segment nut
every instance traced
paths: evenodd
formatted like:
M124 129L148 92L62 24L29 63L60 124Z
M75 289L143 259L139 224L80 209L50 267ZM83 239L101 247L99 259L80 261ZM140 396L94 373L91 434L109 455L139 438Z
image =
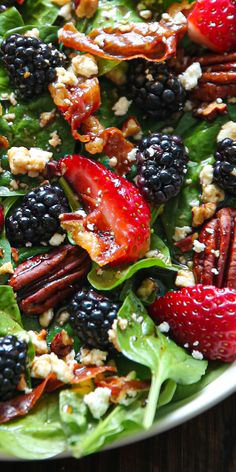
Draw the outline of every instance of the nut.
M219 288L226 287L236 289L236 209L224 208L217 212L216 216L207 223L199 234L199 242L205 245L204 251L195 254L194 259L194 273L197 283L201 283L205 285L214 285Z
M62 301L76 290L81 281L86 275L90 267L90 260L86 252L77 246L67 245L62 248L55 250L50 253L37 256L29 259L18 266L10 280L9 283L17 294L20 309L27 314L40 314L55 306Z
M216 204L214 203L206 203L199 206L192 207L192 211L193 219L192 221L193 227L197 227L202 225L205 221L209 219L215 214L216 210Z

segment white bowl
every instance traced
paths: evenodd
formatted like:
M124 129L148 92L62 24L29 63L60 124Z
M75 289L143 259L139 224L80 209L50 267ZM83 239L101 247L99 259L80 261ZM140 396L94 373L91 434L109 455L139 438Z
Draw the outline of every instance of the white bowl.
M104 449L111 449L130 444L140 440L146 439L152 436L159 434L187 421L215 405L231 394L236 391L236 362L234 362L217 378L199 392L189 397L188 396L188 401L182 400L175 404L175 408L171 411L161 416L148 431L142 431L131 435L120 441L116 441ZM20 460L18 459L7 455L0 452L0 460ZM70 452L66 452L56 457L57 458L63 458L70 457Z

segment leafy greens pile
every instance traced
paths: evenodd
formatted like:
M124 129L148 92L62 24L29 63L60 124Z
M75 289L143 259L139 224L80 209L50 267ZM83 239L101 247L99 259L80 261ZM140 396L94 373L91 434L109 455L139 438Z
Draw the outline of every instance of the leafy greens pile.
M159 251L160 257L145 258L118 272L113 268L104 269L98 276L97 267L93 266L88 276L89 283L97 290L110 291L122 286L121 299L123 303L118 314L118 318L127 320L127 329L123 330L117 325L117 341L121 351L117 358L118 374L123 375L133 370L141 380L149 379L151 386L148 395L143 393L136 396L130 403L111 407L101 421L94 419L83 401L83 393L77 388L67 388L58 392L44 395L31 412L25 417L0 425L0 451L22 458L33 459L47 458L61 453L69 448L76 458L96 451L111 443L150 426L169 411L187 402L201 389L221 373L224 367L213 364L207 368L207 362L195 359L158 330L148 315L145 307L135 294L135 277L140 270L154 269L166 272L166 277L171 282L178 267L171 262L175 252L172 240L175 226L191 225L191 202L199 198L199 173L203 165L210 161L215 149L215 139L223 123L231 119L236 121L236 105L229 105L228 117L219 117L212 123L200 121L187 111L177 123L169 123L182 138L189 150L190 160L185 183L179 195L168 203L161 215L163 234L152 234L151 249ZM18 101L17 106L5 105L4 94L12 92L5 69L0 64L0 96L5 112L16 114L12 125L1 115L0 120L0 133L7 137L12 146L38 147L53 152L55 159L75 151L75 142L71 135L69 127L59 114L53 122L42 128L39 123L40 113L53 110L54 105L48 93L28 103ZM22 33L34 27L39 29L41 39L48 43L56 39L60 23L57 6L49 0L26 0L19 10L13 7L0 14L0 40L15 32ZM5 277L1 277L0 296L0 335L23 333L29 329L40 329L36 321L21 317L12 289L6 283ZM120 20L130 11L130 21L141 21L136 9L136 2L132 0L100 0L98 12L91 20L78 20L77 27L84 33L105 22L104 10L113 10L111 22L115 23ZM100 60L99 69L101 77L102 104L98 115L104 125L118 126L126 119L114 115L112 108L117 99L116 88L103 75L116 66L117 62ZM6 214L25 191L11 189L10 182L14 177L10 171L6 155L2 149L1 153L0 196ZM128 113L137 115L144 131L159 131L167 124L149 119L144 122L132 105ZM47 250L47 248L21 248L19 252L19 262ZM11 249L4 232L0 240L0 245L4 250L3 263L11 261ZM49 135L56 130L63 141L54 151L48 143ZM54 324L49 330L48 339L62 328ZM161 7L164 11L173 2L164 0ZM33 187L37 184L35 179L25 181ZM134 313L143 319L141 323L134 320ZM73 195L67 194L73 210ZM155 233L155 218L159 215L153 215L153 224ZM29 355L34 356L32 347ZM102 156L102 160L106 163L106 158Z

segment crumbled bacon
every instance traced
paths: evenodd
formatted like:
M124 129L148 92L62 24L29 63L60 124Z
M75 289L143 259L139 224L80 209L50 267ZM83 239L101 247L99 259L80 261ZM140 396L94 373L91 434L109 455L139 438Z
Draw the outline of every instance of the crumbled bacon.
M66 24L59 32L59 41L66 46L82 52L88 52L96 56L102 57L103 59L120 60L120 61L133 59L139 57L157 62L166 60L175 55L176 51L177 41L183 37L187 29L186 23L175 24L174 21L166 22L161 19L160 23L156 22L150 23L132 23L125 25L108 26L103 29L96 29L91 31L88 36L78 31L75 26L71 23Z
M126 395L138 393L140 391L148 390L150 387L150 381L143 381L135 379L131 380L129 378L125 377L111 376L113 377L105 377L101 374L95 378L94 382L97 387L106 387L110 389L112 393L111 394L111 401L114 403L119 403Z

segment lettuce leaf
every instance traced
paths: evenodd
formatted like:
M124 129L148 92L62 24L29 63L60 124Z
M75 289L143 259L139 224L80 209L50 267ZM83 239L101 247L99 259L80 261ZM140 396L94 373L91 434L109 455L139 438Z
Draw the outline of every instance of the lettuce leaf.
M29 25L33 25L37 27L43 25L48 25L46 24L52 25L55 21L58 15L59 9L57 5L50 0L28 0L22 5L21 9L23 18L25 23Z

